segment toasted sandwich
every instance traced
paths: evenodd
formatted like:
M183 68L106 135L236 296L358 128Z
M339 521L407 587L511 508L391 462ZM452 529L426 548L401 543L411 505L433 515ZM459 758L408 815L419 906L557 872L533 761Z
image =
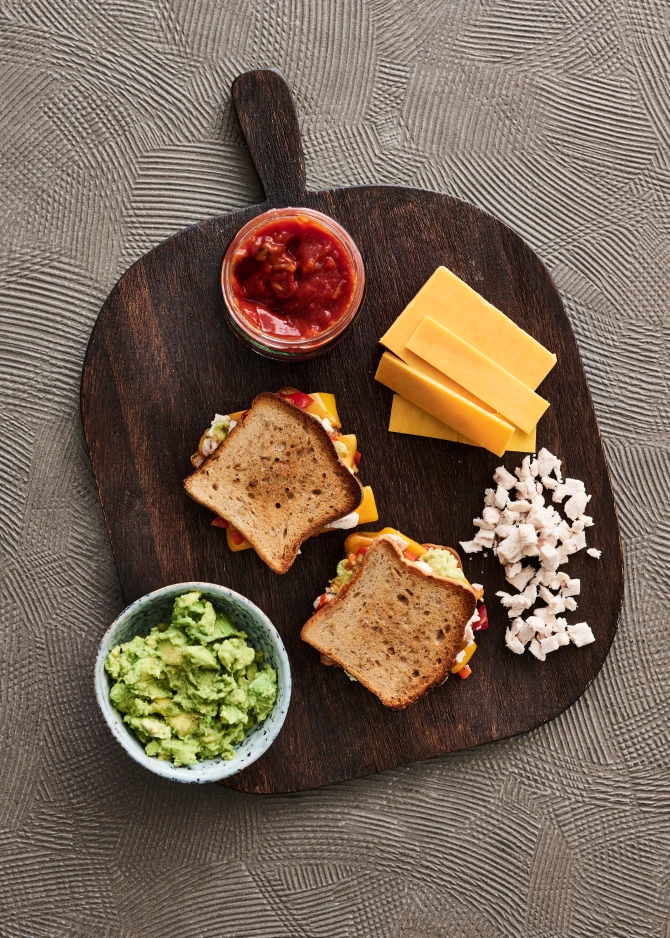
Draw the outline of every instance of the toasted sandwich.
M484 592L480 586L469 584L463 573L460 559L453 549L430 544L420 545L391 528L376 533L351 534L345 543L346 558L338 565L337 575L315 603L316 612L302 628L301 638L320 652L323 664L339 666L379 698L386 707L403 710L456 672L465 679L472 672L468 663L477 648L473 633L488 627L485 606L476 607Z
M198 468L184 481L185 489L190 496L211 510L276 572L284 573L290 568L304 541L328 528L354 526L359 523L358 510L366 498L357 477L355 457L350 467L345 461L330 420L309 413L292 398L313 398L291 389L285 389L277 394L265 393L256 396L249 410L222 418L218 416L201 440L198 451L191 460Z
M285 388L276 393L283 398L320 421L329 435L340 459L357 476L361 457L355 434L343 434L334 394L324 392L305 394L293 388ZM216 414L210 426L201 436L197 450L191 457L191 462L195 468L199 468L207 457L211 455L233 429L246 411L240 411L226 415ZM379 520L373 492L371 486L363 486L363 500L356 511L322 528L319 534L338 529L347 529ZM234 552L251 549L251 543L223 517L216 515L212 521L213 526L225 529L228 548Z

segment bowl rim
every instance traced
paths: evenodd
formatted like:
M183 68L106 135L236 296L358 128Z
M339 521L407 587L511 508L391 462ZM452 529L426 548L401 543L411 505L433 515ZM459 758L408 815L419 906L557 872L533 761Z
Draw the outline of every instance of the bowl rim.
M216 782L233 775L250 765L263 755L272 744L282 728L289 708L292 688L292 678L289 660L284 644L276 628L262 609L245 596L223 585L200 581L186 581L161 587L140 597L125 607L106 630L99 641L93 676L96 699L106 724L114 737L133 760L155 774L173 781L188 783ZM266 734L256 751L240 763L237 757L231 760L214 759L196 763L191 767L175 767L173 763L160 760L155 757L146 755L140 742L125 725L114 718L118 713L109 699L109 679L103 667L110 648L104 648L113 632L140 610L161 597L179 594L196 590L217 594L239 603L247 609L267 632L277 652L282 673L281 690L278 694L271 715L279 705L282 710L270 732ZM138 745L130 745L131 741Z

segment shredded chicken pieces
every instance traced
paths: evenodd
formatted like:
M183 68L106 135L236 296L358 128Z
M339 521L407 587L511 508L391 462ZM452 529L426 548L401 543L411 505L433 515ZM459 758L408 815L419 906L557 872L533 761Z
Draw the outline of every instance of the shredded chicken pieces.
M591 498L581 480L561 477L561 461L543 448L534 459L527 455L513 475L502 466L497 469L492 479L497 487L486 489L482 516L472 521L479 530L473 540L460 543L466 553L492 550L505 569L506 579L517 593L497 592L512 621L505 634L506 645L513 653L522 654L527 649L542 662L547 654L571 642L579 648L596 640L586 621L569 625L563 613L576 611L581 581L559 570L578 551L586 548L586 528L593 526L593 518L584 513ZM588 555L599 560L602 551L588 547Z

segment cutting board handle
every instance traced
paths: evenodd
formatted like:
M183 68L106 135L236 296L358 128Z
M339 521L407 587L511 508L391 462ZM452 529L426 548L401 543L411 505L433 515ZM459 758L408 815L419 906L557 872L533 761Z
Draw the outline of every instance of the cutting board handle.
M276 69L259 69L244 73L236 78L232 86L232 100L238 120L255 168L265 192L267 203L272 206L299 206L304 203L305 185L305 168L298 119L290 89L283 75Z

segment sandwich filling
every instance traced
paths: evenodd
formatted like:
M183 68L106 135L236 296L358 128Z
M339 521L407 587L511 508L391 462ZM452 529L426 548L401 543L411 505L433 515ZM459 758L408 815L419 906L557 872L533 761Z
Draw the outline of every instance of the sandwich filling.
M225 415L215 414L210 426L205 432L201 438L198 448L198 453L191 457L192 463L197 469L207 457L211 455L226 438L238 422L232 419L230 415Z
M338 564L335 577L331 579L327 588L314 602L314 608L319 609L334 598L353 578L374 539L383 535L391 537L403 553L404 559L428 575L450 579L472 586L480 601L483 596L483 588L477 584L469 584L455 554L447 548L421 545L405 536L395 529L388 527L379 532L364 532L349 536L345 542L345 556ZM469 662L477 648L473 633L488 628L486 608L482 602L466 626L461 647L456 657L452 672L463 678L469 677L471 673ZM325 655L321 655L322 663L332 667L335 663Z

